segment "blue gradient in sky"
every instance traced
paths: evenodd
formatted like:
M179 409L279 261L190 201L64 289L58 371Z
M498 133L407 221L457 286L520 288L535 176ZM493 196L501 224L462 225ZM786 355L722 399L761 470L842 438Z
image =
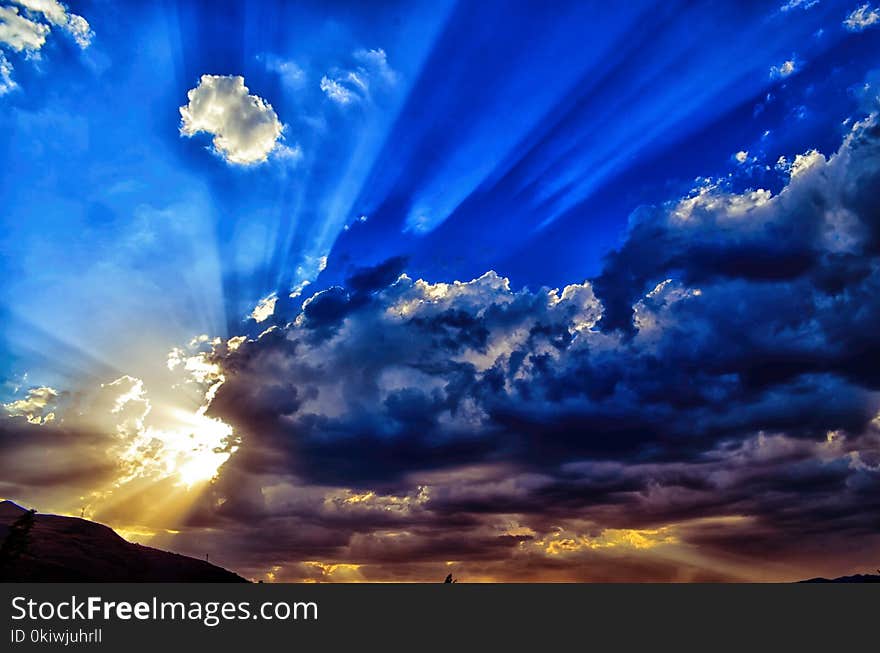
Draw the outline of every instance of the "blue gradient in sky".
M1 206L0 373L6 394L27 375L28 383L63 384L64 378L132 373L147 377L169 349L199 333L229 337L245 330L245 317L260 298L311 281L314 291L340 281L358 268L403 255L408 274L436 281L470 279L491 268L510 278L514 286L559 286L597 275L636 206L679 198L707 174L737 189L781 185L774 163L813 147L830 154L859 107L859 87L880 60L880 28L850 33L841 22L859 2L823 2L782 12L779 2L629 2L609 12L605 3L487 2L138 3L70 2L70 9L88 18L96 37L86 51L61 38L48 41L38 62L11 55L19 88L0 97ZM301 148L303 158L248 167L230 165L208 150L209 137L181 138L179 108L202 74L243 75L250 91L271 103L285 127L285 144ZM322 75L353 67L356 50L383 48L396 78L366 98L341 107L318 87ZM794 60L794 74L779 78L771 69ZM284 62L302 69L302 76L284 75ZM733 159L738 150L750 153L746 166Z

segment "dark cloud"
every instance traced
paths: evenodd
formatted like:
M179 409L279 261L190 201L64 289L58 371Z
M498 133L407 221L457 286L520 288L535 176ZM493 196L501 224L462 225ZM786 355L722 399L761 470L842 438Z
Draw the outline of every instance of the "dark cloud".
M404 270L407 261L405 257L391 257L379 265L358 269L346 279L346 286L356 293L367 293L382 289L392 284Z
M867 551L878 544L880 505L880 435L878 431L880 336L880 128L872 119L856 127L832 157L809 152L790 163L792 179L776 197L759 190L736 194L710 186L676 203L637 211L622 247L610 254L599 278L557 290L514 290L494 271L466 283L431 283L406 277L402 258L354 272L345 283L306 298L300 310L234 348L222 343L204 358L224 375L207 413L233 426L242 444L186 519L190 527L167 541L180 550L210 547L245 573L291 579L443 578L448 567L477 578L714 580L799 577L809 565L842 573L861 560L848 542L860 538ZM822 562L821 551L850 551L846 558ZM773 566L787 556L792 565Z
M797 537L827 542L877 527L877 355L880 351L878 284L880 133L872 121L857 127L832 158L810 153L791 163L792 180L776 197L760 190L734 194L710 186L677 203L637 211L623 246L609 255L603 273L594 281L559 290L515 291L494 272L468 283L434 284L401 276L404 261L395 259L352 275L345 284L314 295L290 323L214 360L228 373L209 412L234 424L243 439L242 451L229 461L224 477L239 470L264 489L261 512L267 520L280 518L265 494L267 473L299 487L412 497L420 486L429 489L389 523L385 510L363 512L349 522L315 509L315 501L282 519L335 527L332 551L318 547L308 552L315 558L386 565L395 561L495 560L544 540L555 529L578 520L597 537L605 529L652 529L678 523L678 541L730 552L747 547L755 554L789 548ZM528 537L498 532L498 524L513 515ZM708 530L698 520L732 519L730 527ZM390 547L384 532L410 533ZM213 491L224 494L223 476Z

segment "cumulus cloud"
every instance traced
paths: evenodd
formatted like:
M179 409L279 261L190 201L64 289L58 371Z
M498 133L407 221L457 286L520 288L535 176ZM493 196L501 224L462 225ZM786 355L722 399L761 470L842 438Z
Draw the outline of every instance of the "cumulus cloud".
M817 574L839 575L868 562L879 541L875 511L880 499L880 338L880 224L880 126L871 118L855 124L837 151L827 156L814 149L785 161L790 177L778 193L756 188L737 193L707 184L685 198L636 211L620 248L609 253L599 276L560 288L517 289L495 271L452 284L412 278L402 257L353 271L343 282L296 301L276 302L271 315L230 340L201 338L168 359L210 398L201 416L232 428L241 445L219 448L227 458L217 479L188 512L179 534L153 542L186 552L220 552L242 574L272 580L441 580L450 569L463 579L548 580L789 580ZM132 460L149 456L142 388L128 378L113 388L103 413L112 413L124 442L137 444ZM63 441L65 422L38 425L10 415L0 465L18 453L25 427L43 444L52 434ZM31 478L9 469L18 488Z
M847 16L843 22L844 27L849 31L858 32L880 23L880 10L871 6L870 3L865 3L854 10Z
M41 49L46 40L46 35L51 31L49 26L21 15L17 7L0 6L0 43L18 52L25 50L35 51Z
M830 158L814 150L793 158L788 185L777 195L758 189L736 194L712 186L674 203L637 212L623 247L609 255L601 276L560 289L517 290L493 271L467 282L437 283L409 278L402 258L354 272L343 284L316 292L291 314L273 316L274 327L206 355L225 375L207 414L232 425L243 441L193 521L206 527L221 518L243 537L255 516L279 531L286 553L270 544L248 563L281 579L383 577L431 578L450 559L475 577L549 578L561 563L571 579L572 566L614 558L614 578L754 578L763 558L784 555L804 566L820 564L823 547L847 548L846 537L870 532L880 464L880 378L870 363L880 352L874 325L880 319L876 182L880 181L880 130L873 119L858 124ZM674 563L689 546L722 557L734 551L751 559L750 570ZM769 578L807 573L766 569Z
M187 92L188 104L180 107L181 122L180 131L182 135L189 137L201 132L211 133L214 150L230 164L249 165L265 162L269 156L280 144L284 127L271 105L263 99L250 93L241 76L202 75L198 86Z
M168 373L177 381L175 392L197 397L202 404L189 408L184 401L172 407L151 397L144 380L127 375L95 385L85 384L75 392L60 392L48 387L32 387L24 396L2 405L0 414L0 495L68 511L86 506L93 516L106 507L105 500L112 497L111 505L118 504L117 490L124 496L134 493L147 502L182 487L207 482L238 447L231 427L204 414L212 398L211 390L222 377L196 352L182 356L179 368ZM204 347L205 343L199 341L194 347Z
M81 16L69 13L66 7L56 0L12 0L17 4L30 11L32 15L41 14L49 23L62 29L71 35L79 46L84 49L90 45L94 35L88 22Z
M0 6L0 46L18 53L24 52L28 56L33 57L42 49L53 26L61 29L70 35L83 50L89 46L94 35L88 22L81 16L68 12L65 6L55 0L13 0L17 6ZM0 51L0 96L18 87L12 78L13 66L7 57Z
M30 424L45 424L54 420L52 409L58 396L58 392L50 387L43 386L30 389L25 398L2 404L5 410L11 417L24 417Z

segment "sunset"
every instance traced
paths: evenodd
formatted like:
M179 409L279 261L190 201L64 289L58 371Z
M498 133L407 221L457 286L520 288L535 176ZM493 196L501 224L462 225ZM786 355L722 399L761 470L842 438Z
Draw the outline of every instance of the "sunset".
M0 0L0 271L0 501L0 570L15 580L245 580L255 583L697 583L790 582L878 573L880 547L880 4L852 0L729 2L145 2ZM112 568L110 550L146 556L142 567ZM99 551L73 559L87 535Z

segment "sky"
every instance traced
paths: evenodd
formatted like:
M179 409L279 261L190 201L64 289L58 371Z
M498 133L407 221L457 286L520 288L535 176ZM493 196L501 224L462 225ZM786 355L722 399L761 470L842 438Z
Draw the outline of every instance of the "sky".
M880 4L855 0L664 2L464 2L147 2L0 0L0 495L44 512L85 515L139 542L212 560L256 581L440 581L450 572L463 581L782 581L874 570L880 547L880 164Z

